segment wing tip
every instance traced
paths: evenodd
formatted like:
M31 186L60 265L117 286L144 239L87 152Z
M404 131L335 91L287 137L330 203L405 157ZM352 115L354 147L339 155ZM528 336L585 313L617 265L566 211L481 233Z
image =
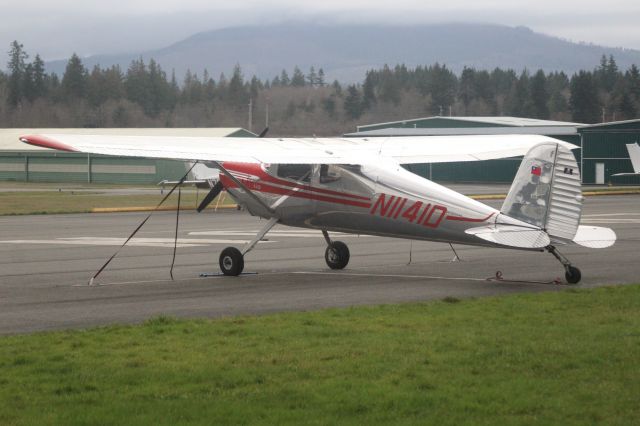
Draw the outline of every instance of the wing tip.
M53 149L70 152L77 152L79 151L68 145L45 136L41 135L24 135L19 138L23 143L46 148Z

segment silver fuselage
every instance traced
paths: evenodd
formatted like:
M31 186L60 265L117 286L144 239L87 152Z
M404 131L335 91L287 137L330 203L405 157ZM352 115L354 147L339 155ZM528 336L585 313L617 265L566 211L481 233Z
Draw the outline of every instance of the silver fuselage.
M252 214L266 218L277 217L280 223L290 226L351 233L488 246L498 246L464 232L468 229L505 221L511 223L515 220L502 215L500 211L410 172L398 165L385 164L356 166L342 165L260 165L233 163L225 163L224 168L240 181L242 187L226 176L221 175L222 182L235 200ZM246 190L251 191L260 201L249 195Z

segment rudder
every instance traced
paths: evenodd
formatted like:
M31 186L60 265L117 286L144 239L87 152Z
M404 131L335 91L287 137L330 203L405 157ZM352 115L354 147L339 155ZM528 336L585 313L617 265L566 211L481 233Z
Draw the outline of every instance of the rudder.
M579 169L574 155L568 148L558 143L548 142L532 147L524 157L508 194L501 209L503 214L536 226L546 231L550 237L555 238L572 241L579 227L582 208L581 182Z

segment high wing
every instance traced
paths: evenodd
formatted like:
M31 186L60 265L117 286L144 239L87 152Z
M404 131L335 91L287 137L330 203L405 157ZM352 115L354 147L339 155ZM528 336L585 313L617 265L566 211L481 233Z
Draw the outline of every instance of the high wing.
M386 159L392 159L401 164L476 161L518 156L526 154L530 148L541 143L552 141L573 149L578 147L571 144L544 136L534 135L431 136L387 138L247 138L201 137L136 136L56 134L22 136L20 140L28 144L66 151L121 156L174 159L179 160L254 163L337 164L363 164L377 162Z

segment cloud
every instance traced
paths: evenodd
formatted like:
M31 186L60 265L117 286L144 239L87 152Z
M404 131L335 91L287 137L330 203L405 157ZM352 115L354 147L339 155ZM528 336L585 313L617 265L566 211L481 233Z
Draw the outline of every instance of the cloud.
M601 1L587 0L520 2L507 0L427 2L423 0L398 0L391 2L384 0L325 0L317 2L301 2L297 0L271 0L267 2L255 0L222 1L216 0L128 0L96 1L58 0L54 2L41 0L12 1L0 0L3 13L0 19L0 45L7 50L10 42L15 39L23 43L27 51L33 54L38 52L46 59L67 58L74 52L84 56L97 53L115 53L139 51L163 47L195 33L228 26L301 21L332 23L372 23L397 25L442 22L480 22L528 26L537 31L577 41L640 49L640 33L637 29L637 18L640 14L640 2L613 0L607 2L605 7Z

